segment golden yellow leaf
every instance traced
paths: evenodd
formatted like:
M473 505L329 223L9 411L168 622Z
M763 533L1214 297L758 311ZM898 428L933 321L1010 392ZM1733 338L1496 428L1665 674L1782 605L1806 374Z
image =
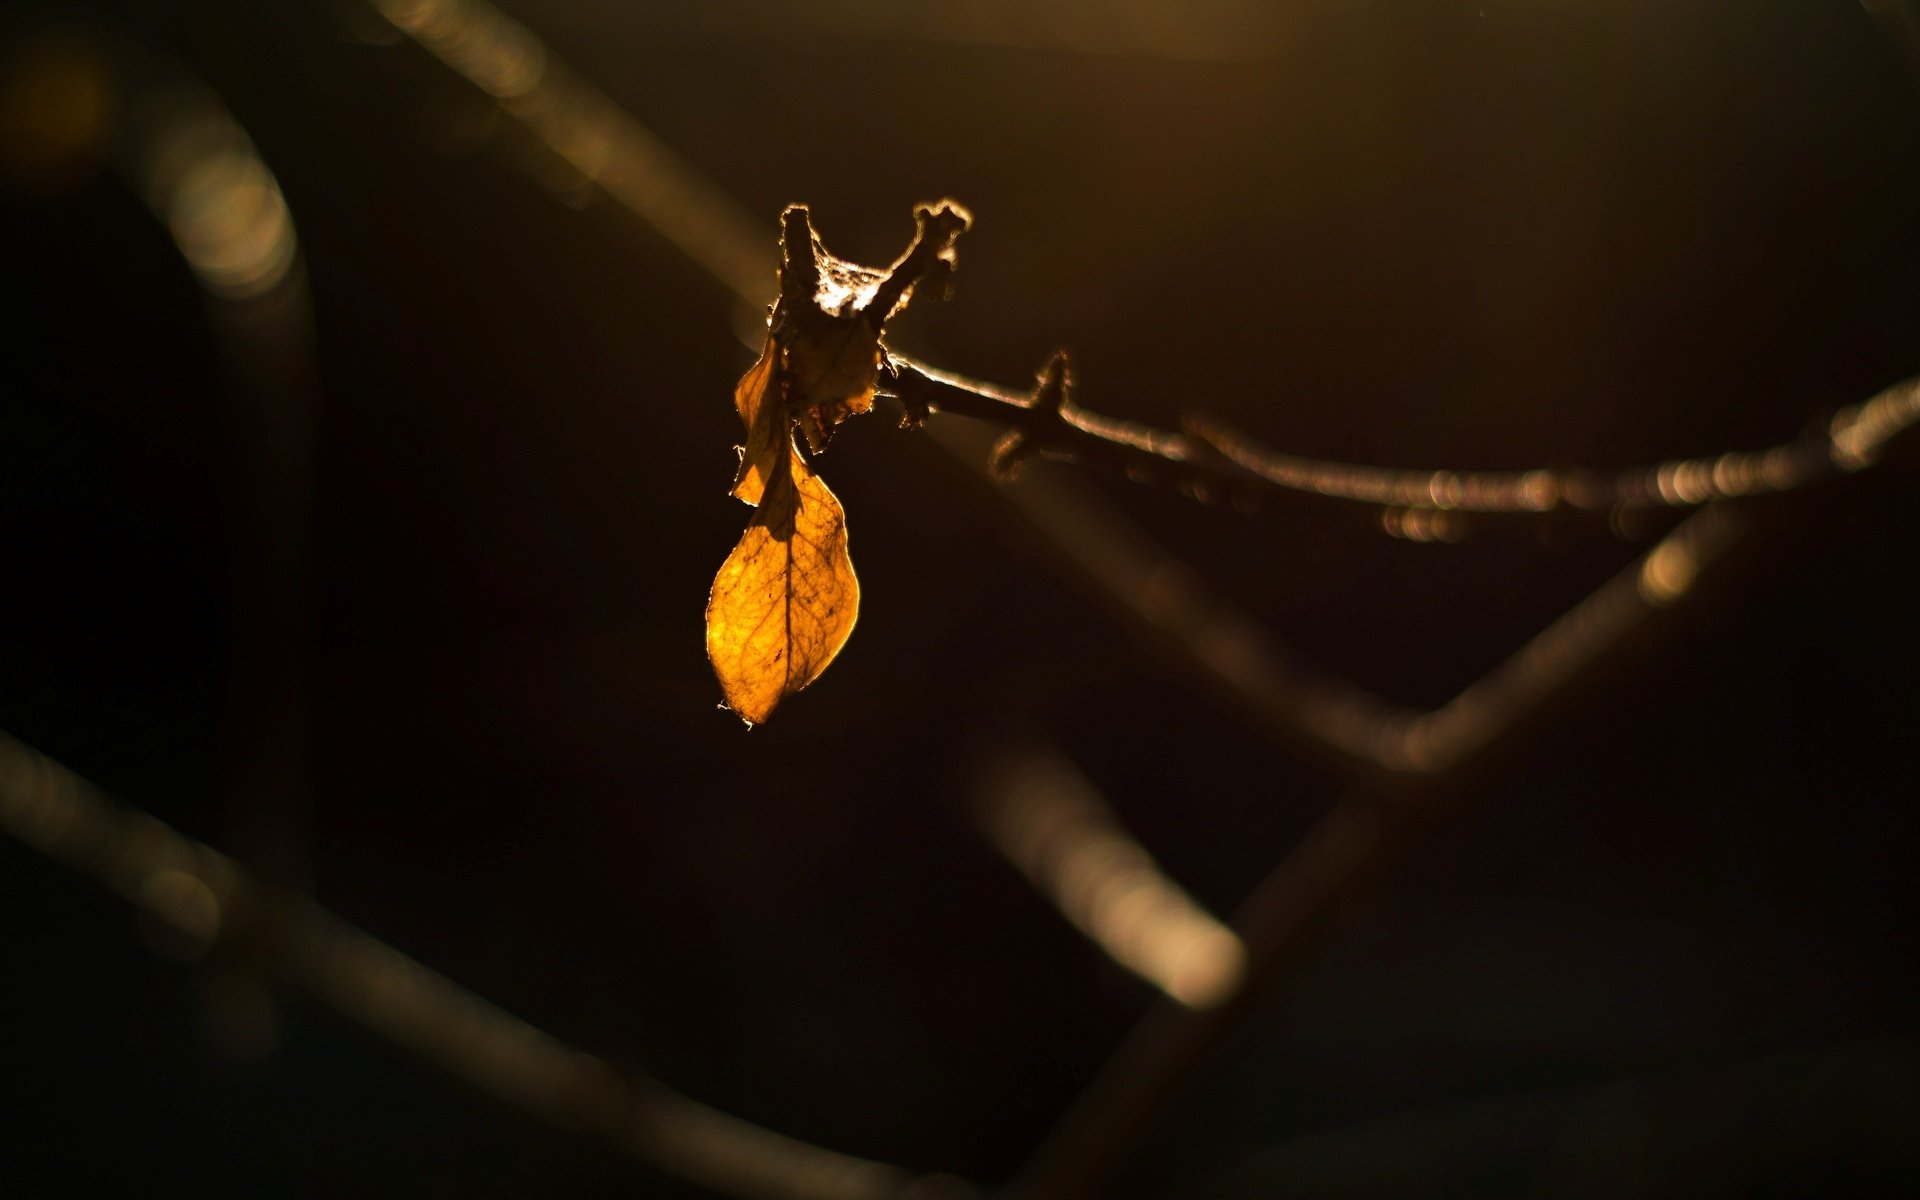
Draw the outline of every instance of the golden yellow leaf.
M785 697L806 687L830 664L848 638L857 618L860 588L849 557L843 507L825 483L803 462L786 434L785 462L765 480L757 513L714 580L706 613L708 653L730 707L748 723L763 723Z

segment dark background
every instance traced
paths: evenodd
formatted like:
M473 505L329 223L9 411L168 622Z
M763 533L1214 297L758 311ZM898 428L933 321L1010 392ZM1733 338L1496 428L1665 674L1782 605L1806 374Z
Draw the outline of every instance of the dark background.
M1151 998L1063 923L972 831L966 789L984 731L1014 722L1060 743L1177 880L1226 912L1342 789L1140 645L968 469L879 418L848 427L823 468L846 505L866 598L857 634L821 682L751 733L721 710L699 636L706 585L745 521L731 498L732 383L746 365L727 292L613 203L562 204L524 169L541 165L466 85L411 44L370 44L366 14L342 5L149 2L7 12L0 35L17 45L57 17L163 55L215 87L279 178L302 240L319 364L306 704L308 798L278 827L249 811L259 676L238 650L253 523L246 385L166 232L115 175L5 195L0 215L0 726L193 836L242 852L249 837L333 910L560 1037L727 1110L835 1148L995 1182L1008 1176ZM1897 47L1858 5L1829 0L1235 5L647 6L571 0L513 11L766 222L802 199L837 253L882 262L904 243L911 203L950 194L973 208L952 303L916 306L898 342L937 363L1015 385L1067 345L1091 407L1163 423L1205 409L1293 451L1405 466L1620 465L1780 441L1920 367L1920 104ZM1920 476L1897 461L1800 504L1739 585L1537 742L1407 861L1140 1147L1124 1195L1881 1195L1920 1187L1913 558ZM536 1129L303 1000L279 1004L277 1050L236 1059L209 1028L209 972L153 956L130 909L8 839L0 845L0 1191L8 1195L695 1195L591 1143ZM1097 485L1204 577L1317 660L1409 704L1442 702L1638 552L1606 537L1408 545L1320 507L1241 515L1104 480Z

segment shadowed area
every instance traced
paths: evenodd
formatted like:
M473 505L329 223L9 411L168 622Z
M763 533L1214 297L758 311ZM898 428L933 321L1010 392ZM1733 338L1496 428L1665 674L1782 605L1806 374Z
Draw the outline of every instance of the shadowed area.
M782 208L806 201L827 244L857 262L887 262L913 203L954 195L975 214L949 304L915 304L888 337L917 360L1017 387L1064 345L1081 404L1165 429L1204 414L1278 471L1277 455L1430 474L1698 462L1833 431L1833 415L1920 369L1920 108L1900 50L1865 8L1819 1L1248 5L510 4L541 45L470 63L427 4L148 2L20 7L0 20L0 554L0 727L214 848L231 853L561 1041L718 1109L848 1154L995 1183L1011 1177L1155 994L1047 907L976 830L981 729L1055 744L1101 812L1204 917L1230 913L1346 788L1346 769L1282 733L1288 694L1227 695L1163 630L1213 631L1220 664L1324 667L1398 713L1444 706L1611 577L1647 606L1692 599L1697 565L1666 513L1454 540L1443 522L1274 499L1252 515L1092 473L1035 524L933 441L882 416L847 422L819 461L855 532L864 610L834 668L752 732L724 710L700 638L707 583L740 533L731 388L750 364L736 292L774 294ZM1920 475L1891 458L1782 507L1744 576L1610 668L1355 903L1294 977L1211 1059L1140 1144L1114 1195L1897 1194L1915 1184L1916 861L1912 556ZM0 839L0 1175L26 1194L697 1195L603 1143L539 1128L306 1000L253 993L204 940L208 902L190 875L156 879L142 902L171 935L11 839ZM127 153L157 80L191 79L210 98L158 200ZM660 220L633 214L662 176L703 179ZM1144 561L1154 586L1117 597L1098 578ZM982 466L998 431L940 416L976 442ZM1051 540L1093 528L1077 567Z

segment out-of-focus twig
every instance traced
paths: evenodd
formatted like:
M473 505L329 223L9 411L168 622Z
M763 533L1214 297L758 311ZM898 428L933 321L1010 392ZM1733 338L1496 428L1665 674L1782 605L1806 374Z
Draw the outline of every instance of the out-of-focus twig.
M720 283L758 308L772 301L777 290L764 253L772 235L730 195L556 56L527 28L484 0L367 0L380 16L489 96L580 174L646 221Z
M0 78L0 159L19 166L28 154L45 169L62 162L115 172L165 229L202 290L227 377L231 502L225 505L232 548L225 651L230 668L221 705L222 839L253 870L281 887L306 883L310 769L306 703L310 643L309 590L314 443L321 398L310 297L292 215L275 177L247 133L216 93L182 66L109 30L54 25L9 48ZM270 995L258 977L219 965L201 980L212 1032L230 1053L253 1058L270 1051L275 1037ZM70 171L49 174L72 183L83 176Z
M312 638L311 602L315 445L322 400L311 298L294 220L273 173L239 123L211 89L176 69L154 66L155 79L130 96L118 153L120 168L167 229L202 288L233 386L230 421L238 487L227 506L233 549L228 683L222 710L222 841L249 869L274 886L298 890L310 887L311 764L308 700ZM254 973L212 963L200 987L213 1033L230 1055L257 1058L271 1051L278 1037L269 987Z
M714 1110L652 1080L624 1078L602 1060L574 1049L295 894L267 888L235 861L108 797L54 761L0 732L0 829L107 888L161 920L193 955L224 945L282 983L297 989L509 1106L558 1128L596 1135L661 1170L744 1200L894 1200L909 1195L946 1200L971 1194L964 1184L947 1176L917 1177L902 1169L812 1146Z
M976 782L976 816L987 839L1049 899L1062 914L1112 958L1185 1007L1200 1009L1223 1002L1239 989L1246 957L1239 938L1164 874L1144 847L1128 834L1090 782L1061 751L1029 740L996 745L983 759Z
M1231 925L1247 950L1246 984L1223 1004L1199 1011L1175 1003L1161 1002L1137 1025L1050 1133L1010 1190L1021 1200L1079 1200L1104 1194L1106 1183L1154 1118L1213 1051L1301 962L1316 940L1420 829L1466 797L1512 741L1558 715L1596 678L1650 636L1677 610L1703 596L1723 576L1749 533L1751 519L1722 503L1694 515L1452 704L1403 728L1401 737L1446 739L1444 771L1362 787L1337 803L1257 886L1235 915Z

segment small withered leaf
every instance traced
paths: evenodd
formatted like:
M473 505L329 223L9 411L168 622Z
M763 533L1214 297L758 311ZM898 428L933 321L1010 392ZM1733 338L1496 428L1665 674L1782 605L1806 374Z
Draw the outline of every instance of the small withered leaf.
M857 311L840 317L809 308L796 312L779 331L778 340L782 346L789 409L814 452L824 450L835 427L849 417L866 413L872 409L881 356L879 336Z
M843 647L857 619L860 588L849 557L844 510L828 487L789 446L783 464L766 483L756 514L713 582L706 614L707 650L730 708L751 725L764 722L785 697L804 688L821 674Z

